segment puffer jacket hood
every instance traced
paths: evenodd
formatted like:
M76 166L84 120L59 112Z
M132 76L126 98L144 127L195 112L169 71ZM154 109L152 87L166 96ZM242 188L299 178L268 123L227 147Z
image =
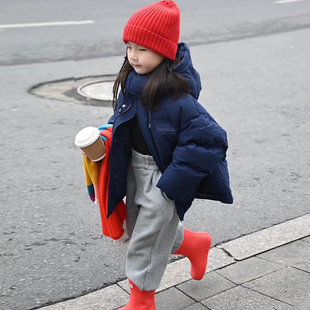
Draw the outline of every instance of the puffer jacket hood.
M197 100L198 100L201 90L202 89L200 76L198 72L194 69L193 65L189 48L186 43L179 43L178 45L177 56L180 60L180 62L174 69L174 71L182 75L188 82L190 86L190 90L189 93Z
M173 69L173 71L181 75L186 79L190 86L189 91L190 95L192 95L197 101L201 90L202 89L201 84L200 76L198 72L194 69L190 53L189 47L184 43L178 43L177 57L180 61L180 63L176 65ZM135 96L139 96L141 95L149 77L149 73L145 75L137 74L133 69L129 74L126 81L126 89L131 95Z

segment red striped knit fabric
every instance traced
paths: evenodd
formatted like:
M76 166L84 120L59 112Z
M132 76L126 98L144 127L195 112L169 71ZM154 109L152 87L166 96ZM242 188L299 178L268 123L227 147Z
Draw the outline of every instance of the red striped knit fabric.
M99 205L101 217L103 235L107 236L115 240L121 238L124 232L123 223L126 218L126 208L125 204L122 200L116 207L112 214L107 219L108 207L108 199L110 172L110 168L109 164L110 160L110 151L112 138L112 134L113 126L106 129L99 133L107 138L105 142L106 152L106 156L102 160L99 179Z

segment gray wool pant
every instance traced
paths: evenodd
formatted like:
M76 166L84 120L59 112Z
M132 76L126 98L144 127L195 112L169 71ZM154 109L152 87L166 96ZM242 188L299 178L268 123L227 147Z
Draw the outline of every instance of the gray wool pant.
M148 291L155 290L159 285L167 265L169 259L169 255L177 250L180 246L183 240L183 227L176 212L175 203L171 200L156 186L161 174L152 156L144 155L132 150L132 158L128 168L126 201L127 223L128 234L130 239L127 251L126 264L126 276L141 290Z

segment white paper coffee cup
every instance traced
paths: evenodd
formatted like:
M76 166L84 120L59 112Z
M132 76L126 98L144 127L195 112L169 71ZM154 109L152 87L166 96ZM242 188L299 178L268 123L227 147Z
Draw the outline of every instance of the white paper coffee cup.
M75 144L82 149L82 150L91 160L95 162L101 160L105 155L105 147L103 142L100 136L100 132L98 128L94 127L87 127L78 132L78 133L75 138Z

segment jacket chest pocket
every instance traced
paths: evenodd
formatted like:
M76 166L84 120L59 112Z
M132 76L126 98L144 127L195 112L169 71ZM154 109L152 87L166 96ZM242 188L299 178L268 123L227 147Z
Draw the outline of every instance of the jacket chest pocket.
M178 134L178 130L169 123L165 122L157 122L156 121L155 126L156 135L158 139L169 147L169 149L174 149L174 148L176 145L178 140L177 138Z
M170 123L164 122L157 122L155 125L156 131L158 134L162 134L165 135L165 134L169 135L174 135L176 134L176 130Z

